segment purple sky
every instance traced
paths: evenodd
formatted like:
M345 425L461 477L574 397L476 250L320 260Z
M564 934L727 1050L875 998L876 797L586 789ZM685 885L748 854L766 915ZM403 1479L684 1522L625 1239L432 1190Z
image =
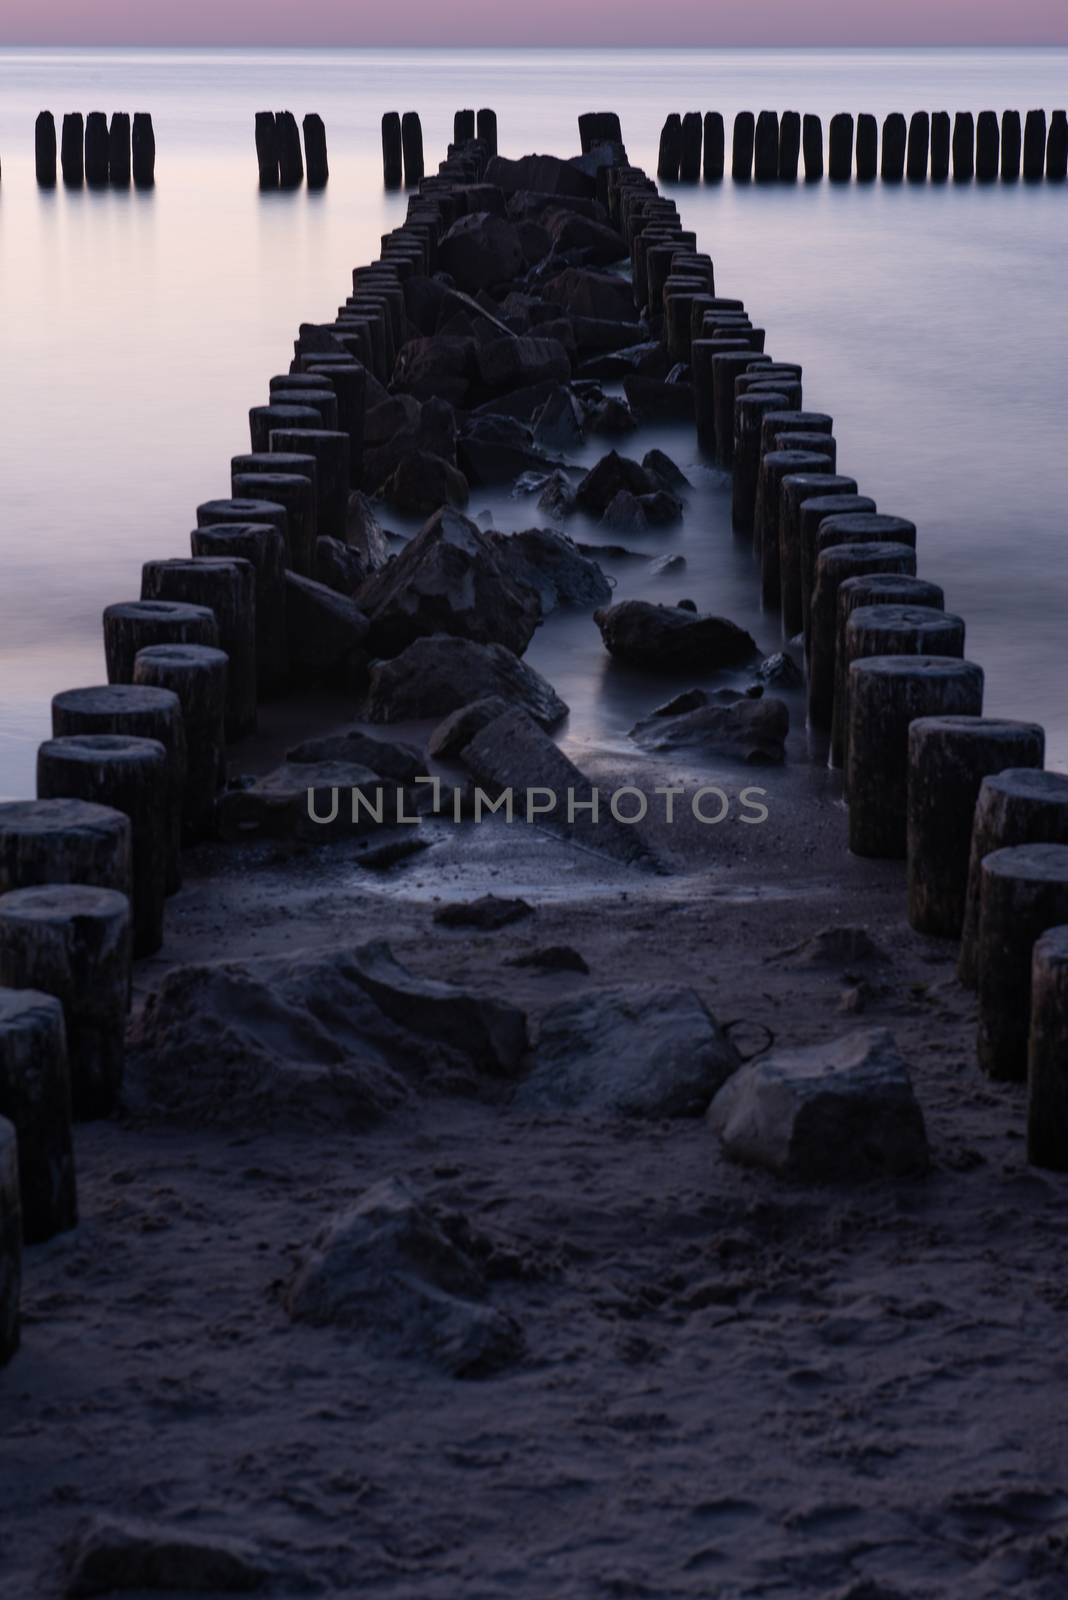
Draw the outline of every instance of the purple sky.
M298 4L281 4L274 0L11 0L0 0L0 44L332 44L726 44L1013 44L1068 43L1068 5L1059 0L900 0L878 6L856 0L675 0L659 8L645 0L538 0L534 5L511 0L413 0L396 7L362 0L304 0Z

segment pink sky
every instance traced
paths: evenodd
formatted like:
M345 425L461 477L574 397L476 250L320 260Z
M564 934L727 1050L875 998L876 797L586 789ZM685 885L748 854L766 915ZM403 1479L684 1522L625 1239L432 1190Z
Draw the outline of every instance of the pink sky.
M1068 6L1061 0L886 0L881 5L855 0L678 0L659 7L644 0L543 0L406 0L396 7L366 0L303 0L298 4L267 0L57 0L0 0L0 44L337 44L360 45L399 44L706 44L1023 44L1068 43Z

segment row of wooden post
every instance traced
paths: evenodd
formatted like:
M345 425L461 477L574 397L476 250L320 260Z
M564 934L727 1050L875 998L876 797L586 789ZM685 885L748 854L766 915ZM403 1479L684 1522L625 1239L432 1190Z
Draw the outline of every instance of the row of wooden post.
M154 185L156 148L152 119L150 113L135 113L132 120L127 112L115 112L109 121L103 112L90 112L86 118L80 112L64 114L57 168L57 134L53 112L44 109L37 117L35 128L35 162L37 183L43 187L55 187L59 170L66 187L78 187L86 182L92 187L128 187L132 181L137 188L148 188Z
M307 179L308 188L324 188L330 178L325 125L319 114L309 113L303 117L304 148L302 153L300 128L292 111L273 112L262 111L255 114L255 141L261 190L290 189L298 187Z
M1022 122L1019 112L1009 110L999 118L994 111L972 112L914 112L907 124L903 113L890 113L883 121L881 143L878 121L872 114L839 113L830 120L826 152L821 118L793 111L738 112L734 120L730 172L736 182L796 182L802 162L805 182L821 180L825 174L834 182L870 182L879 177L888 182L1001 181L1064 182L1068 176L1068 115L1063 111L1030 110ZM705 182L718 182L725 176L725 121L719 112L668 115L659 138L658 176L667 181L696 181L703 171Z
M425 168L422 127L419 113L389 111L382 115L381 129L384 185L387 189L416 188L423 180ZM477 113L472 109L457 110L454 115L453 139L450 150L464 146L476 141L483 147L487 160L498 153L497 115L491 108L482 108Z

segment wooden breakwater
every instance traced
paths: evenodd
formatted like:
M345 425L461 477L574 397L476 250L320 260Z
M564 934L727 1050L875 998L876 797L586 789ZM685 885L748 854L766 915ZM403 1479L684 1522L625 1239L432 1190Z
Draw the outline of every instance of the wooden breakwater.
M353 269L352 292L331 323L301 325L288 371L276 373L249 414L249 450L230 459L230 495L198 506L188 554L144 562L139 597L109 605L102 617L107 684L69 689L52 700L53 736L38 749L37 799L0 805L0 1363L18 1346L21 1249L73 1226L77 1214L70 1121L111 1114L120 1100L132 959L160 949L168 899L181 885L183 845L203 838L296 837L302 801L368 770L311 753L279 782L225 787L228 747L256 729L259 702L296 686L365 687L374 593L410 569L388 551L361 489L380 490L397 509L434 513L408 549L441 547L443 506L467 503L462 459L476 482L512 483L536 456L523 417L564 419L577 439L585 405L632 425L642 417L687 418L702 451L729 475L733 530L752 546L754 585L803 666L809 728L843 770L850 850L863 857L902 861L908 920L918 932L959 941L961 981L978 989L978 1063L991 1079L1029 1082L1028 1154L1035 1163L1068 1170L1064 1054L1068 1033L1068 776L1044 771L1044 730L1030 721L984 716L984 672L966 657L966 623L918 568L921 529L898 508L879 508L839 457L832 414L812 407L801 364L771 353L742 296L726 294L674 201L610 139L594 142L576 165L545 156L495 161L477 136L460 140L410 195L404 221L384 235L377 260ZM684 516L677 468L657 451L665 478L611 450L573 487L559 464L541 457L559 514L627 499ZM447 559L484 561L483 577L507 559L470 521ZM418 639L467 626L438 607L446 565L431 565L432 613ZM551 221L502 238L510 199ZM799 671L784 654L764 664L772 675ZM627 403L594 388L620 376ZM664 609L685 627L692 603ZM528 605L509 578L512 611ZM605 269L629 258L630 280ZM772 145L754 118L754 147Z
M306 181L310 189L323 189L329 180L329 164L325 123L317 113L305 114L299 127L293 112L257 111L254 121L254 133L260 189L264 190L295 189Z
M65 187L80 187L86 183L95 188L128 188L132 182L139 189L152 188L155 182L156 142L151 113L115 112L109 120L104 112L90 112L87 117L79 112L64 114L59 146L53 112L44 109L37 117L35 127L35 169L38 185L46 188L55 187L59 173Z
M827 177L836 183L907 182L1064 182L1068 176L1068 116L1064 110L1031 109L1022 117L1020 111L936 112L890 113L880 122L871 113L840 112L831 118L825 135L821 117L796 111L740 111L733 120L729 176L741 183L814 182ZM721 112L669 114L661 130L657 175L666 182L721 181L726 174L726 128Z

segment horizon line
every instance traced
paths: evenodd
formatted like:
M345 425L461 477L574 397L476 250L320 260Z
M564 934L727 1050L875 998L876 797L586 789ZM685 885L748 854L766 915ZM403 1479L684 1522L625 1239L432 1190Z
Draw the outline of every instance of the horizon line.
M681 40L673 43L627 42L608 44L602 39L553 43L520 40L460 43L430 42L414 45L409 40L381 41L371 44L339 39L320 40L311 44L294 41L261 42L250 39L230 39L209 41L173 40L116 40L91 42L85 39L0 41L0 50L195 50L316 51L338 49L369 52L403 50L415 53L428 50L450 52L537 50L558 51L597 49L604 52L635 51L662 53L684 50L730 51L734 50L814 52L824 50L973 50L982 51L1068 49L1068 34L1060 39L1006 40L933 40L909 42L888 39L840 43L737 41L728 43Z

